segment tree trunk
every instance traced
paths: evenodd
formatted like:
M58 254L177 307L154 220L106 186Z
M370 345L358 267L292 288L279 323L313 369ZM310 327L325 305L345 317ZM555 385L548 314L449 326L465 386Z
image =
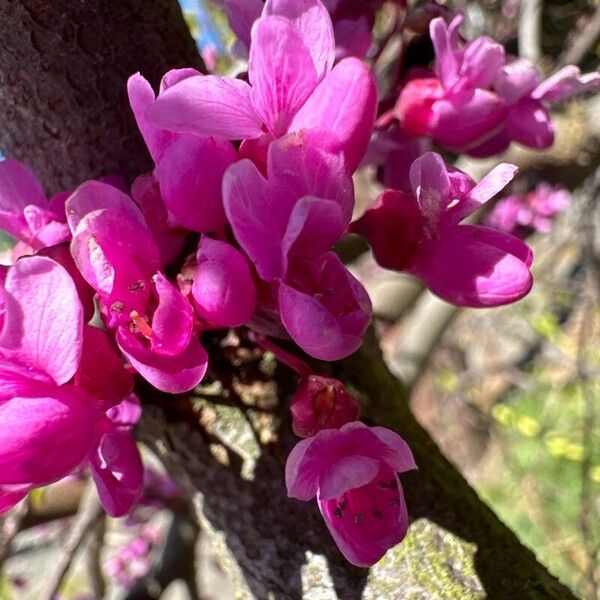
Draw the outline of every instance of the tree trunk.
M402 477L413 524L406 540L369 571L350 567L336 550L314 504L287 500L283 480L284 459L293 442L284 405L290 390L290 373L276 370L282 424L275 443L260 445L253 435L241 406L205 405L198 414L206 416L208 407L216 419L210 437L199 428L173 421L174 411L188 400L176 397L160 403L159 394L144 392L141 397L146 407L138 432L141 439L160 456L173 476L183 485L194 503L198 522L214 542L222 562L242 598L378 599L407 598L572 598L570 592L551 576L481 500L443 455L410 413L404 388L385 368L373 336L358 353L341 363L320 366L354 387L363 401L366 416L372 421L399 431L412 445L420 471ZM0 92L4 101L0 117L1 151L31 164L50 191L72 186L87 178L117 171L132 176L148 168L148 161L125 101L125 81L130 74L140 69L155 85L160 75L169 68L200 63L175 0L64 0L52 3L39 0L4 0L0 5Z
M3 0L0 4L0 104L1 108L0 149L7 157L26 160L51 192L73 188L84 180L106 174L121 174L130 177L151 169L150 157L136 129L127 99L125 83L129 75L139 71L156 87L162 74L170 68L186 66L204 67L176 2L171 0Z

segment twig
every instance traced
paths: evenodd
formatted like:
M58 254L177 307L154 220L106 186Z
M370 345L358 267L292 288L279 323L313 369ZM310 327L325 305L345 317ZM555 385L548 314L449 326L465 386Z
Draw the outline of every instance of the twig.
M402 380L407 388L412 388L423 372L433 351L444 333L460 309L441 300L426 290L417 301L415 307L408 317L402 327L400 340L389 361L390 370Z
M600 6L595 9L594 14L583 30L573 37L571 45L563 52L559 58L557 67L561 67L570 64L579 64L592 46L596 42L600 36Z
M106 586L101 567L101 551L103 546L106 529L106 517L99 518L96 525L89 535L89 542L87 552L87 566L93 597L99 599L104 597L106 590Z
M541 46L541 26L542 4L542 0L521 0L520 5L520 15L518 32L519 52L520 56L529 60L534 64L538 64L542 57Z
M8 555L11 542L21 528L21 525L29 509L29 500L28 497L23 500L10 511L4 519L0 533L0 568L1 568Z
M85 491L80 507L65 541L56 565L44 589L38 597L38 600L51 600L55 597L80 545L90 530L103 514L103 510L101 506L93 483L90 481Z

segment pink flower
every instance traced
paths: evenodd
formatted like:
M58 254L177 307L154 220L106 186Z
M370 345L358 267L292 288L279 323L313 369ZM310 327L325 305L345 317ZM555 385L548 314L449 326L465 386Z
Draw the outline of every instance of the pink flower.
M42 249L68 240L70 236L64 213L65 193L61 193L48 200L37 178L25 164L14 160L0 161L0 228L18 241L13 251L13 261L21 256L33 254Z
M430 22L430 33L436 56L435 73L415 77L404 86L394 112L408 133L430 137L443 146L462 151L479 144L492 137L502 129L508 114L508 109L504 98L488 90L504 63L504 50L499 44L487 37L480 37L463 46L459 39L459 29L464 19L464 15L457 15L448 26L440 16Z
M338 429L350 422L355 421L359 418L360 408L356 398L350 394L346 388L339 380L312 374L302 379L292 399L290 409L293 417L292 426L294 433L300 437L307 437L312 436L322 429Z
M139 373L158 389L172 393L188 391L201 381L207 366L207 355L193 332L193 312L191 306L176 287L160 272L161 266L159 249L140 211L129 197L113 187L99 182L89 181L80 186L67 200L67 216L73 235L71 250L79 270L98 295L102 316L108 328L116 329L116 339L120 349Z
M231 143L225 140L186 134L176 134L158 129L146 120L145 113L155 100L155 95L149 83L138 73L131 76L128 81L128 92L131 106L138 124L155 164L154 174L165 206L169 213L169 225L199 232L219 232L226 222L222 204L221 183L224 172L237 158L237 154ZM170 72L163 78L160 88L161 94L180 81L201 76L195 69L179 69Z
M541 183L532 191L525 195L521 194L514 194L499 201L486 219L486 225L523 237L532 230L542 233L549 233L551 229L554 218L567 209L572 201L570 193L565 189L552 187L546 183Z
M335 542L348 561L357 566L369 567L379 560L389 549L403 540L408 530L408 515L402 488L396 473L415 469L416 465L409 447L399 435L382 427L369 427L359 422L352 422L339 429L323 429L316 436L300 441L289 455L286 466L286 483L289 496L306 502L316 495L320 511Z
M257 301L255 285L247 260L241 252L229 244L204 236L200 241L196 258L197 262L191 291L196 314L209 323L218 326L236 327L242 325L248 321L256 309Z
M306 129L315 129L331 132L332 151L343 152L350 168L355 170L366 151L375 118L377 94L374 78L367 66L353 58L343 60L334 67L335 49L331 19L320 0L267 0L260 18L253 25L248 72L249 84L239 79L199 75L187 77L163 91L145 114L147 121L156 127L170 131L233 140L256 140L265 136L268 140Z
M74 284L64 268L49 258L36 256L19 260L7 273L4 292L5 313L0 334L0 419L3 425L0 435L0 510L5 510L21 499L31 489L60 479L89 460L95 480L106 473L113 476L98 492L108 513L117 516L128 510L139 492L142 480L141 461L130 432L135 417L120 425L118 440L114 439L109 457L101 464L94 456L102 451L105 436L115 436L116 428L111 419L112 412L125 401L123 397L130 394L133 380L125 371L103 331L83 326L83 313ZM98 360L102 360L103 370L97 370Z
M600 73L581 74L579 69L572 65L563 68L545 81L541 81L537 70L531 62L525 59L516 59L505 64L497 74L492 84L493 91L503 98L508 105L509 111L505 125L501 131L480 146L470 149L469 153L479 157L485 157L504 151L513 140L530 148L543 149L550 147L554 141L554 127L546 105L562 101L580 93L600 89Z
M224 206L237 241L254 264L258 277L267 284L263 292L263 305L278 314L284 327L295 342L308 353L323 360L336 360L348 355L359 347L370 318L370 302L365 290L330 249L341 237L350 221L354 200L352 182L342 155L332 153L319 146L323 134L307 134L286 136L270 145L266 180L252 161L243 160L229 168L224 179Z
M554 129L545 104L564 100L576 94L600 88L600 73L581 74L576 66L567 66L542 83L534 65L525 59L508 60L501 45L483 36L463 45L459 38L459 28L465 18L459 13L448 26L440 16L430 22L430 33L435 52L435 72L415 73L402 90L395 108L395 114L409 134L427 136L443 146L479 157L488 156L504 151L513 140L531 148L541 149L549 147L554 142Z
M532 285L532 277L529 268L532 262L532 252L526 244L511 235L478 225L460 224L463 219L474 212L498 192L514 177L516 167L506 164L497 165L478 185L462 172L447 167L439 154L427 153L414 162L410 171L412 194L391 190L384 192L362 218L351 226L352 231L363 234L369 241L377 261L382 267L408 272L421 279L430 290L442 298L457 305L477 307L496 306L516 301L528 293Z

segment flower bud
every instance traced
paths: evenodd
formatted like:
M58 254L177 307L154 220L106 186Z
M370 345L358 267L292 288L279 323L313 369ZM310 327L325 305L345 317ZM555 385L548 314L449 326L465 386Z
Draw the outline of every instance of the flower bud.
M324 429L338 429L347 423L357 420L360 412L359 405L355 397L351 395L340 381L334 379L312 374L302 380L292 400L290 409L293 417L292 427L295 434L301 437L309 437Z

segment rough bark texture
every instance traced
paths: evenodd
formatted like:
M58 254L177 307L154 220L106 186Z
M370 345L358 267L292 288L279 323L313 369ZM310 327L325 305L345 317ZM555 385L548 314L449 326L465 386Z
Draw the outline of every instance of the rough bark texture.
M211 537L224 568L235 584L239 598L332 599L350 600L425 599L568 599L574 596L544 569L515 536L478 497L455 467L449 463L411 414L404 387L384 366L376 341L372 336L355 356L331 366L331 373L352 386L361 398L366 418L402 433L413 448L419 471L402 476L412 523L407 539L369 571L349 566L335 548L314 503L305 503L287 499L283 482L284 458L296 441L291 434L285 407L291 381L280 373L277 378L281 423L278 441L266 447L258 445L241 409L213 402L210 410L216 412L215 438L227 448L227 467L215 455L206 439L187 424L168 422L163 412L148 406L139 429L140 438L157 453L193 500L200 525ZM318 365L319 370L328 370L328 365Z
M128 76L139 71L156 87L162 74L169 68L188 66L203 67L178 6L173 0L1 0L0 5L0 104L1 108L0 151L8 157L26 160L51 192L72 188L86 179L106 174L122 174L129 177L151 169L150 159L133 123L124 84Z
M277 443L264 447L258 444L238 407L214 405L220 442L227 448L227 465L217 459L206 439L186 425L175 423L160 409L147 405L139 431L140 437L162 458L169 470L185 487L197 508L197 519L216 543L219 553L242 598L340 598L344 600L402 598L568 598L572 597L479 499L455 468L447 461L410 413L404 388L386 369L372 337L358 354L331 367L333 373L353 386L362 397L368 419L398 430L412 445L421 471L402 477L413 522L408 539L370 571L352 568L339 556L313 504L287 500L282 471L286 453L294 442L284 416ZM147 166L124 100L124 82L130 73L140 69L154 83L166 68L199 63L174 0L63 0L51 3L31 0L4 0L0 5L0 92L4 109L0 112L0 136L3 152L29 161L50 190L73 185L92 175L122 170L131 176ZM289 374L278 377L280 400L289 394Z

